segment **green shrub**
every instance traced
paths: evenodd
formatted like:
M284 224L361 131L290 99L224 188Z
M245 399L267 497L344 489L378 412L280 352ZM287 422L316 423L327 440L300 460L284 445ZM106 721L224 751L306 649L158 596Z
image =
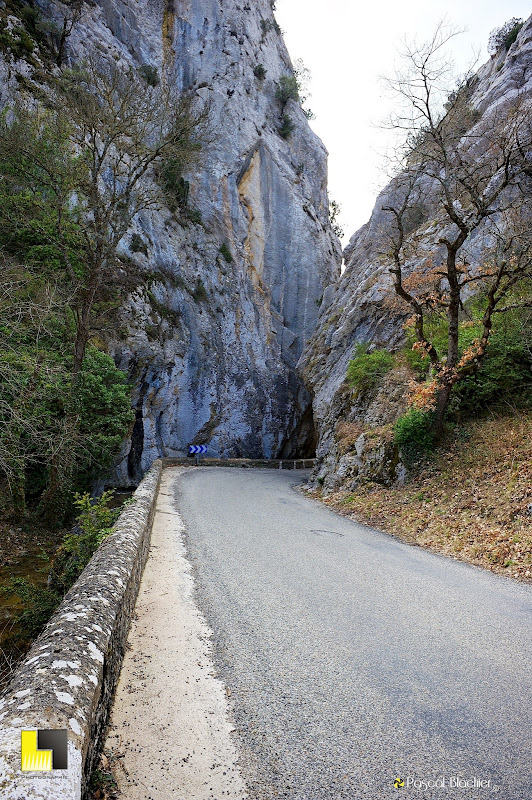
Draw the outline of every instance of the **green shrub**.
M183 209L187 206L190 188L190 184L182 175L183 166L180 160L175 158L167 158L158 169L158 179L163 191L167 205L172 212L176 212L178 208Z
M131 251L135 253L140 252L147 256L148 254L148 248L146 243L140 235L136 233L131 236L130 247Z
M489 340L486 353L476 374L463 378L453 389L452 407L455 411L474 412L507 398L526 400L532 380L532 364L527 340L531 337L524 332L531 327L526 320L526 311L517 310L495 316L495 324ZM459 350L461 355L482 332L482 325L478 320L482 306L482 298L474 298L466 306L473 321L461 321L459 332ZM428 338L440 354L447 350L447 321L445 315L432 314L425 319L425 331ZM407 332L409 348L404 351L405 358L420 380L426 379L431 371L430 359L420 351L411 349L416 337L410 328Z
M0 595L5 594L17 600L22 608L13 618L22 638L33 638L43 629L63 597L79 576L101 543L109 534L123 507L117 508L110 508L113 497L113 491L106 491L96 500L92 499L88 493L75 495L74 504L79 511L74 529L65 535L62 542L55 555L49 577L49 586L40 586L25 578L20 577L12 578L5 587L0 588Z
M90 345L87 349L75 397L80 413L80 435L82 443L77 463L77 488L84 488L90 486L95 478L112 468L115 458L134 420L134 413L131 407L131 389L124 374L115 364L112 357Z
M287 76L281 76L278 83L275 95L276 99L284 105L290 98L296 101L299 101L299 88L297 79L295 75L291 75Z
M274 30L279 34L281 34L281 29L276 20L265 19L261 19L260 25L261 25L262 34L261 41L265 40L264 39L269 31Z
M394 443L400 448L403 459L406 463L412 464L418 456L430 451L435 447L434 434L432 430L433 420L433 416L431 412L423 412L415 408L410 408L406 413L397 420L394 427Z
M15 59L22 59L32 55L35 46L35 42L23 27L14 27L12 31L4 30L0 33L0 48L5 52L11 52Z
M74 505L79 512L76 521L76 526L64 537L63 542L55 557L51 573L51 581L55 590L64 594L77 579L88 563L102 542L110 533L114 524L121 512L122 508L111 508L110 504L113 498L114 490L108 490L103 493L99 499L93 499L88 492L83 494L75 494Z
M222 255L226 262L230 263L233 261L233 257L227 243L224 242L220 247L219 250L220 254Z
M505 38L504 43L506 50L509 50L511 46L516 40L519 33L523 26L524 22L520 22L515 24L513 28L509 31Z
M285 113L282 118L282 122L278 129L280 136L284 139L288 139L295 127L295 126L290 116Z
M369 353L367 344L358 344L355 349L354 353L354 357L349 363L347 371L347 382L360 393L366 392L374 389L381 384L383 378L392 367L394 362L394 358L392 354L387 351L381 350L376 350Z
M199 276L196 280L195 288L192 294L193 299L197 302L208 300L208 296L202 279Z
M504 400L532 405L532 359L529 345L531 330L527 328L524 313L508 312L503 315L498 315L497 328L493 330L488 345L486 354L477 373L462 380L454 389L455 401L461 410L467 413L473 413Z
M202 224L202 215L199 209L193 208L187 208L186 215L187 220L194 224Z
M110 469L134 418L129 388L125 375L116 367L112 358L92 345L88 345L79 378L74 387L72 383L72 325L69 308L59 294L56 303L35 319L30 312L17 316L0 307L0 450L4 456L0 461L0 467L10 485L16 488L13 504L18 517L24 513L25 498L40 499L52 478L55 453L60 442L68 450L71 468L60 483L61 487L69 487L61 501L61 513L59 507L54 510L54 522L61 524L60 514L68 514L72 489L87 489L94 478ZM23 310L48 295L50 285L40 272L19 267L2 271L2 276L11 290L11 301ZM70 419L76 420L74 425L66 423Z
M160 84L160 80L157 67L147 64L145 64L140 67L138 71L141 77L145 80L147 84L154 87Z
M267 70L264 67L262 63L260 63L255 66L254 71L254 75L257 79L262 80L264 80L266 75Z
M502 26L493 30L490 35L488 43L488 51L491 55L495 55L503 46L507 51L515 41L519 32L524 24L522 18L513 17Z

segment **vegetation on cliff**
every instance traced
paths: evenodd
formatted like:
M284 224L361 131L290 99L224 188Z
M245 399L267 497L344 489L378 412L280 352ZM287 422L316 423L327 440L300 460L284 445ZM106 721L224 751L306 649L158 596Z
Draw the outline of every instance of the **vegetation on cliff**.
M333 349L356 328L369 338L354 348L343 385L337 389L326 418L317 473L319 496L336 508L409 540L517 577L532 577L530 462L530 410L532 406L532 256L529 152L532 136L528 84L513 92L513 70L529 57L526 39L519 53L521 21L513 20L494 33L497 61L453 85L450 64L442 54L449 37L441 27L427 46L412 46L406 53L406 69L391 83L403 104L392 124L404 134L404 145L394 166L394 175L366 228L353 241L338 313L329 305L329 322L341 321ZM387 337L392 329L393 352L387 352L381 319L388 320ZM349 297L347 283L351 272L359 281L350 288L354 301ZM321 408L328 389L319 387Z
M147 85L140 74L90 60L80 68L56 72L48 81L46 104L35 109L25 97L3 112L0 122L0 252L3 288L0 319L7 342L0 358L3 381L0 403L0 468L10 488L14 515L23 516L27 497L39 499L39 512L47 524L61 525L71 511L72 491L86 487L95 476L108 470L133 420L125 378L101 350L114 313L126 291L142 282L120 249L134 216L160 202L167 189L160 190L154 179L167 164L179 164L181 171L199 155L208 109L197 110L190 95L176 97L153 81Z
M529 305L532 276L531 197L531 173L528 153L532 144L532 119L528 99L518 93L482 117L470 102L477 78L468 74L452 92L442 90L452 71L441 52L453 34L440 27L427 45L408 47L405 53L405 71L389 82L402 105L392 124L407 136L400 161L402 172L394 179L391 200L381 209L388 215L382 257L389 267L399 307L411 311L410 329L415 339L412 347L430 362L426 383L410 397L413 407L429 413L435 439L443 434L445 417L454 388L478 372L486 355L497 316ZM438 342L430 333L426 318L437 318ZM475 299L474 310L465 303L473 295Z

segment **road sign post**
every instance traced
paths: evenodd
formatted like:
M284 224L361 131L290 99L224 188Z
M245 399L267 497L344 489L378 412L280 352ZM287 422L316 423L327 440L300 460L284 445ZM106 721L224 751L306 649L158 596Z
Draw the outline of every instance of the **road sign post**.
M196 455L196 465L199 465L200 461L200 455L206 453L208 449L206 445L189 445L189 454L192 454Z

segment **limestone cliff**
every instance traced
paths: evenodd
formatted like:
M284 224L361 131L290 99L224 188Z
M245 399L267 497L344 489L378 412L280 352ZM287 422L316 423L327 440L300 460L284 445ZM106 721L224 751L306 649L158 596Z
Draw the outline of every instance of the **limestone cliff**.
M338 277L342 252L328 221L327 151L311 130L298 101L288 100L285 110L295 126L288 140L279 135L282 108L274 95L280 76L292 74L291 62L268 0L100 0L84 4L84 14L67 41L66 63L81 62L89 53L124 66L157 68L160 79L180 89L191 89L211 105L212 142L204 149L197 171L186 175L188 215L184 218L166 209L147 212L135 219L121 246L125 257L131 258L144 275L144 283L125 300L117 333L108 344L119 366L128 372L134 386L135 426L115 476L119 483L135 481L157 456L185 455L189 444L209 444L210 455L270 457L311 453L315 440L309 396L296 370L296 363L315 326L323 288ZM2 60L2 104L13 95L16 75L32 69ZM62 4L41 2L42 13L61 16Z
M326 150L310 129L298 102L288 101L295 129L287 142L278 135L280 107L275 97L276 82L291 71L290 59L276 25L269 0L250 3L227 0L125 3L105 0L93 12L94 21L72 45L79 58L85 46L107 46L129 60L156 65L165 80L175 82L180 89L194 88L211 106L215 140L206 153L199 172L190 176L190 205L201 213L201 222L182 226L168 213L148 215L138 221L137 231L148 244L148 256L133 255L154 275L151 290L157 301L156 308L140 296L132 299L126 312L129 336L113 345L118 363L134 377L137 420L128 457L129 475L145 469L156 456L182 454L189 443L208 443L211 455L272 457L312 448L313 426L298 436L310 399L294 368L306 341L313 332L324 285L336 277L340 257L338 244L328 224ZM264 79L255 77L254 70L261 63L266 71ZM219 252L225 243L232 261ZM205 287L201 293L189 293L197 285ZM120 472L126 481L125 461Z
M405 471L390 437L390 426L405 409L405 391L408 375L404 366L391 370L378 393L362 398L357 396L345 382L347 367L357 343L368 343L373 347L394 350L405 344L403 324L408 315L392 311L387 300L393 293L388 267L382 260L383 242L391 218L381 210L388 205L397 188L393 179L378 196L370 221L353 235L344 253L346 268L340 280L325 290L316 333L306 348L300 362L300 368L313 394L313 410L319 433L317 466L315 476L329 491L340 485L355 486L360 478L370 477L386 483L402 479ZM508 52L503 49L479 70L473 83L474 89L470 101L480 127L498 109L518 95L530 96L532 92L532 17L522 27L517 39ZM443 223L430 212L425 222L427 247L437 254ZM480 227L471 238L467 257L474 262L481 255L486 228Z

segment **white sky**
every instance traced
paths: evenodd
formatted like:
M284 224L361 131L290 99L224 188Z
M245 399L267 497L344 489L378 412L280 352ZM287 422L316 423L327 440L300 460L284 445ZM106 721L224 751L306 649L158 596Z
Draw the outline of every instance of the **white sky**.
M439 3L425 0L277 0L276 17L285 34L285 40L293 62L300 57L311 71L310 96L306 104L317 116L310 124L329 150L329 195L343 207L340 222L345 231L344 246L356 230L368 220L378 192L386 184L382 156L386 146L385 132L376 128L393 109L379 79L382 74L392 75L398 49L405 38L424 41L430 38L438 22L444 18L454 25L468 30L453 40L452 51L458 67L464 69L471 64L472 56L480 50L479 66L488 59L487 45L490 32L513 17L528 18L532 9L525 0L443 0Z

